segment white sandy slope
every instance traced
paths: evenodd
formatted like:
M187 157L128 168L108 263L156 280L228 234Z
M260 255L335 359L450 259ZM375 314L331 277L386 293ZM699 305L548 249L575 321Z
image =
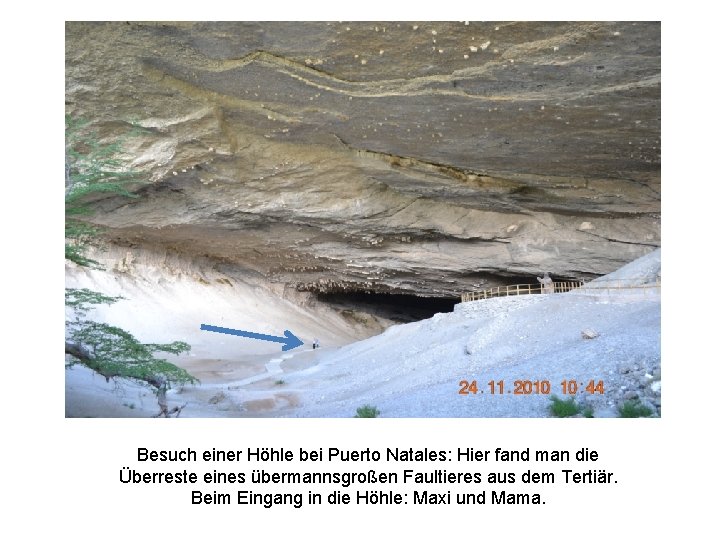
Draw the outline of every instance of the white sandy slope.
M431 319L390 328L381 335L332 351L323 351L318 366L285 377L288 387L298 391L300 406L291 415L318 417L352 416L358 406L367 404L377 407L385 417L548 417L549 396L540 394L513 395L514 381L550 381L552 393L562 396L562 380L576 380L580 388L577 400L592 405L596 416L616 416L618 396L633 385L626 366L634 366L648 375L657 374L660 364L660 289L643 290L607 290L499 298L460 304L453 313L436 315ZM654 283L660 268L660 249L607 276L607 280L628 279ZM583 390L590 380L603 381L605 394L590 395ZM458 394L461 380L477 381L478 394ZM490 393L489 381L504 381L504 395ZM580 332L590 327L601 335L595 339L583 339Z
M325 346L317 351L303 349L250 357L239 351L234 360L206 360L191 365L204 384L172 395L172 403L187 404L181 416L264 416L351 417L361 405L377 406L383 417L548 417L549 394L515 395L515 381L549 381L552 393L562 397L562 380L576 380L580 389L577 400L592 405L596 416L615 416L619 397L632 383L627 366L656 377L660 367L660 289L575 292L560 294L499 298L459 304L453 313L440 314L423 321L391 327L382 334L338 348ZM109 416L148 416L157 410L149 390L127 386L113 390L102 380L105 396L80 391L70 415ZM643 283L654 283L660 268L660 250L630 264L606 279L636 279ZM287 324L316 334L311 317L287 308L284 312ZM590 380L603 381L605 393L591 395L583 391ZM462 380L477 382L478 394L458 394ZM88 411L82 408L95 399L116 405ZM504 394L491 394L489 381L504 381ZM82 372L68 384L87 388L81 379L93 376ZM596 339L582 339L581 332L589 327L600 334ZM254 370L241 370L243 365L254 366Z
M191 344L191 353L167 358L187 370L204 383L196 389L204 402L211 397L205 395L217 381L235 381L255 376L268 376L266 364L281 352L281 344L200 330L200 324L206 324L279 336L288 328L306 344L298 350L309 350L315 337L325 346L339 346L376 334L388 322L371 319L364 325L345 317L304 295L262 282L255 275L232 276L168 254L111 250L90 255L104 263L105 271L66 266L66 287L89 289L124 298L111 306L100 306L89 313L90 318L125 328L144 343L164 343L179 340ZM150 389L127 381L108 381L82 366L76 365L66 371L66 416L98 416L103 417L148 416L158 413L157 403ZM215 407L195 407L193 411L187 410L185 415L211 416L227 414ZM73 317L69 309L65 316Z

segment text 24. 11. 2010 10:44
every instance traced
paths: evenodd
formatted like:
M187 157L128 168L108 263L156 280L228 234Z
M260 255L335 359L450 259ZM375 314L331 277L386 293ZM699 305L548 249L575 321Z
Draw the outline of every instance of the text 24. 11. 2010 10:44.
M552 391L552 385L550 381L546 380L514 380L512 392L506 392L505 381L501 380L490 380L487 384L489 394L494 395L510 394L513 395L530 395L534 394L549 395ZM590 394L604 394L604 384L603 380L590 380L587 384L572 379L568 380L562 380L560 384L562 394L569 395L574 395L581 391ZM487 393L479 388L476 380L461 380L459 383L460 388L458 393L462 395L472 395Z

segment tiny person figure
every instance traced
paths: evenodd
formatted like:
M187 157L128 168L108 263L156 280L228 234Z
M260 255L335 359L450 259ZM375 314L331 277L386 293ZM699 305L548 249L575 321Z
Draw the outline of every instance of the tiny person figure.
M541 293L545 294L548 293L554 293L554 285L552 280L550 277L548 272L545 272L542 278L538 277L537 279L541 285Z
M313 349L315 349L319 348L319 342L317 338L315 338L313 342Z

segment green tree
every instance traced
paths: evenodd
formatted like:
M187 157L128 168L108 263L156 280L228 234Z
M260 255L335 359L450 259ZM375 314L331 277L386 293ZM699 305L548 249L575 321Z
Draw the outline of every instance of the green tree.
M137 197L128 188L128 184L139 183L139 178L136 173L127 170L117 156L122 146L122 139L103 145L88 127L88 121L66 115L65 122L66 141L65 146L65 258L82 266L100 267L97 261L87 258L86 253L90 240L99 233L101 229L84 221L82 217L91 214L90 201L101 195L116 194L128 197ZM134 130L127 135L133 135Z
M66 333L65 352L71 358L66 365L82 364L110 380L116 378L133 380L151 386L156 393L161 415L179 414L183 407L168 408L166 394L168 388L200 382L185 370L157 356L161 353L177 355L190 350L190 345L180 341L167 344L143 344L131 334L121 328L89 319L87 314L98 305L110 305L122 299L87 289L66 288L65 302L71 316L66 320ZM140 181L135 173L126 170L117 156L121 150L122 140L106 145L101 144L93 133L87 129L87 122L66 116L65 181L65 258L81 266L103 269L100 263L88 257L87 252L91 240L100 233L101 229L81 219L91 213L90 203L98 197L109 194L136 197L127 187Z

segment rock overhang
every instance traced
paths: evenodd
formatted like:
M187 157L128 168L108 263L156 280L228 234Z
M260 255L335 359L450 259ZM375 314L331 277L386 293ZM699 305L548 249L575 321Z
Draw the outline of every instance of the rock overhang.
M209 23L123 24L66 23L66 106L68 113L90 118L105 139L120 137L132 123L145 128L140 136L127 140L127 160L152 180L133 200L111 199L97 202L94 220L108 227L108 238L117 243L158 245L239 265L302 290L368 290L451 297L467 290L546 270L573 278L604 274L660 245L660 25L656 23L469 23Z

